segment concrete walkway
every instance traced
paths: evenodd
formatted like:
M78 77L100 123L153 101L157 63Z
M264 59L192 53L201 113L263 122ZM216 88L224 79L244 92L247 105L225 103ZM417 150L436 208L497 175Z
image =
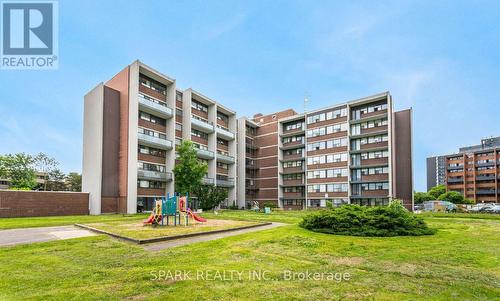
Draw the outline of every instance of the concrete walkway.
M172 240L163 242L153 243L142 245L145 250L152 251L159 251L165 249L194 243L214 240L226 237L234 236L252 232L260 231L274 228L286 225L288 224L274 222L270 225L267 225L259 227L252 228L233 231L192 237L188 238Z
M3 230L0 230L0 246L11 246L15 245L50 241L55 240L60 240L83 237L92 236L96 235L95 233L72 226L59 226L55 227L49 227L27 228Z

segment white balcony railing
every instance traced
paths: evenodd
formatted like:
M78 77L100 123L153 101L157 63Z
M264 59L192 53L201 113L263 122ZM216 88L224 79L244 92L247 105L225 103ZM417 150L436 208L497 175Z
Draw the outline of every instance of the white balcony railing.
M162 181L171 181L172 179L172 174L169 172L164 172L154 171L150 170L138 169L138 178L140 179L144 179Z
M160 101L157 101L147 96L145 96L141 94L139 94L139 105L142 111L156 115L160 117L167 118L169 118L173 116L173 110Z
M217 179L217 186L226 187L234 187L234 180L230 178L228 179Z
M200 149L195 149L197 150L197 154L199 158L206 159L214 159L214 152L208 150Z
M216 133L217 131L217 136L218 136L227 140L234 140L235 136L232 132L226 129L219 126L217 126Z
M234 164L235 162L235 158L232 156L227 155L219 153L217 153L217 161L228 164Z
M212 133L214 132L214 128L213 124L207 122L193 117L191 119L192 127L198 130L202 131L206 133Z
M144 145L158 148L163 149L172 149L172 143L170 140L162 138L152 136L144 134L145 133L138 133L138 139L140 143L140 144Z

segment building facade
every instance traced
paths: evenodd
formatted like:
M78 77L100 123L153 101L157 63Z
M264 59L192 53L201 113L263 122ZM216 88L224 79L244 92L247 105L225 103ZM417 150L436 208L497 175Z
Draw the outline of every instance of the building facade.
M228 189L227 206L236 205L240 208L251 206L255 201L262 205L270 202L286 209L297 209L326 206L327 202L337 205L348 203L367 205L387 204L392 197L402 199L406 207L411 209L413 199L411 110L393 112L391 94L385 93L301 114L290 109L267 115L258 114L251 118L236 118L236 112L192 89L181 90L176 87L176 81L137 60L107 82L99 84L84 97L84 133L82 191L90 193L90 214L113 212L134 213L141 210L150 210L155 197L174 192L174 178L172 171L176 161L176 146L184 139L192 141L197 149L199 159L207 163L209 169L204 181Z
M152 208L154 197L174 193L174 181L172 173L176 160L175 147L184 139L191 140L197 149L199 158L208 164L208 173L204 179L204 183L211 183L228 189L228 204L236 201L236 113L191 88L180 92L177 88L175 80L155 70L139 61L135 61L105 83L101 83L86 95L84 101L84 128L82 190L90 193L90 214L98 214L110 212L124 212L131 213Z
M328 201L335 206L350 203L365 205L384 205L394 198L402 199L407 208L412 208L413 201L411 110L394 112L392 108L392 100L389 92L301 114L288 110L268 115L256 114L253 119L239 118L238 141L245 141L245 152L239 152L238 194L239 206L243 205L242 200L246 200L246 207L257 201L262 205L270 201L286 209L295 209L325 207Z
M490 202L500 202L499 196L500 190L499 184L500 176L500 137L483 138L481 144L469 146L461 147L458 153L435 157L427 158L427 186L428 190L437 185L446 185L448 191L456 191L460 193L465 197L473 200L477 203ZM438 179L433 183L433 178Z
M427 181L427 191L434 187L438 185L444 185L446 182L446 156L433 156L435 157L430 157L426 159Z

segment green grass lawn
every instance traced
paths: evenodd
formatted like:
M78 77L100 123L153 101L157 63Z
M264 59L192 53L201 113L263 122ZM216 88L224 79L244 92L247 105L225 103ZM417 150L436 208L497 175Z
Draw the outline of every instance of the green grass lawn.
M97 223L84 224L97 229L106 231L118 235L136 239L148 239L153 238L188 234L219 230L223 230L253 225L258 224L259 222L236 220L223 220L209 219L204 223L196 223L190 220L188 225L166 226L160 226L144 225L141 220L137 221L122 220L116 221L104 221Z
M0 248L0 300L39 299L68 300L72 299L91 300L277 300L375 300L496 300L500 294L500 219L424 217L431 227L439 228L438 233L432 236L377 238L338 236L311 232L300 228L295 224L303 213L275 212L269 215L231 211L218 214L216 218L285 221L293 223L287 226L154 252L147 252L139 246L118 241L105 235L67 240ZM265 271L273 280L218 280L170 280L154 281L161 271L165 272L185 269L196 275L196 271L238 271L246 273L253 270ZM350 281L312 280L286 281L283 276L283 270L319 272L350 273ZM210 219L213 214L205 214Z

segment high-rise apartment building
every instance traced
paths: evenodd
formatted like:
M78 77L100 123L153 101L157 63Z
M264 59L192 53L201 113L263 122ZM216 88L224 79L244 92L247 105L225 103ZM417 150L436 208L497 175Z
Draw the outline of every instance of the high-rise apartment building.
M402 199L406 207L411 209L413 196L411 110L393 112L391 94L384 93L300 114L291 109L267 115L257 114L252 119L236 117L236 112L192 89L178 90L175 80L136 60L106 83L101 83L85 96L84 113L83 191L90 193L90 214L113 212L134 213L139 210L151 210L155 196L174 192L174 179L172 171L176 161L175 147L184 139L191 140L197 149L199 159L208 163L208 173L203 181L228 189L228 199L224 205L250 206L255 202L262 204L270 202L286 209L296 209L326 206L327 202L337 205L348 203L367 205L387 204L392 197Z
M498 202L500 190L498 186L500 175L500 159L498 155L500 148L500 137L482 138L481 144L469 146L461 147L458 153L434 157L427 158L427 186L428 190L437 185L446 185L448 191L456 191L477 202Z
M389 92L377 95L301 114L288 110L267 115L256 114L252 119L240 118L238 122L238 141L246 140L245 153L239 151L238 200L246 200L247 205L254 201L261 203L272 202L286 209L298 209L314 207L324 207L328 201L334 206L349 203L364 205L385 205L393 198L402 199L406 207L411 208L413 199L412 182L411 110L394 112L392 108L392 100Z

